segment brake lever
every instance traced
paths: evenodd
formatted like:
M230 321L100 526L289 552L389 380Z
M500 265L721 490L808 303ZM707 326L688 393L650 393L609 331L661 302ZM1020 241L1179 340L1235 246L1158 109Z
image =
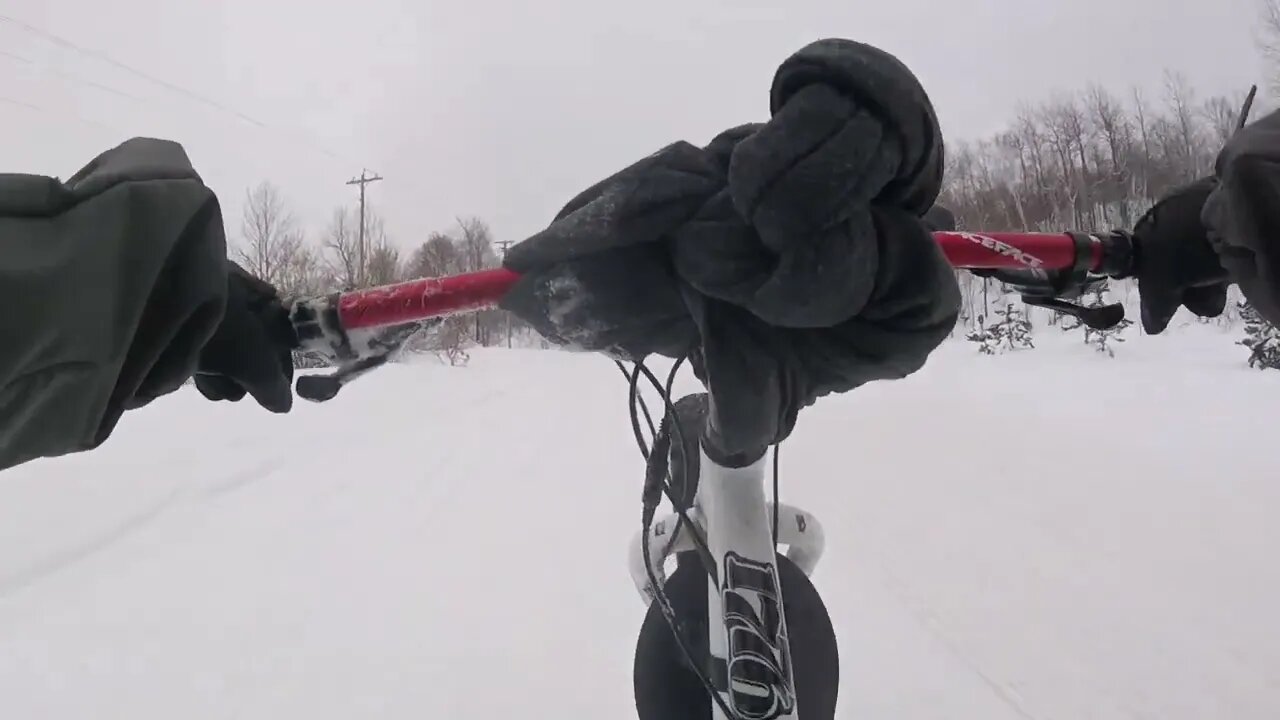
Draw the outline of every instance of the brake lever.
M415 335L442 322L442 318L431 318L391 326L348 331L343 328L337 312L339 296L335 294L326 297L295 300L290 305L290 321L293 326L297 343L295 349L317 354L337 366L332 373L300 376L296 382L295 389L298 396L313 402L325 402L335 397L343 387L390 361Z
M341 388L372 370L385 364L389 359L389 354L385 354L361 359L342 365L332 373L325 375L305 375L298 378L296 384L296 392L299 397L314 402L323 402L334 398Z
M1083 306L1071 303L1055 298L1039 298L1023 296L1024 302L1029 305L1043 307L1069 315L1076 318L1085 325L1096 330L1104 330L1112 328L1120 324L1125 318L1125 313L1122 305L1115 303L1092 307Z

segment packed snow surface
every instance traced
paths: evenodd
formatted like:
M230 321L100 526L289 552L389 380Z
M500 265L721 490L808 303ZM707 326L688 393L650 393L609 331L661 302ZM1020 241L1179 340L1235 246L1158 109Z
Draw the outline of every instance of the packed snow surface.
M288 416L272 416L249 404L211 404L189 388L128 416L108 444L94 452L0 472L0 718L127 720L430 718L634 718L630 658L644 609L626 571L626 543L637 528L642 467L627 420L624 381L610 362L597 356L533 350L486 350L458 369L427 360L379 369L324 405L301 404ZM1071 336L1044 335L1033 350L986 358L962 339L946 344L917 376L823 400L802 414L796 433L782 448L782 498L819 515L829 544L814 577L837 627L842 657L841 717L958 720L1275 719L1280 709L1280 373L1247 369L1232 331L1195 326L1153 339L1130 334L1111 360Z

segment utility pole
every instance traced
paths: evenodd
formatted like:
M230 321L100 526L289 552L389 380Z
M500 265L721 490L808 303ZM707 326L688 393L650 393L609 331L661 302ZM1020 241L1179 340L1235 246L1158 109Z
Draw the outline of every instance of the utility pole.
M511 313L506 311L507 348L512 348L512 332ZM512 241L500 241L496 243L501 247L502 256L505 261L508 249L512 243Z
M366 212L366 186L370 183L384 179L378 175L368 176L367 169L363 169L359 178L354 178L345 184L352 185L358 185L360 194L358 241L358 276L355 281L359 287L365 286L367 265L366 258L366 239L365 234L366 224L365 220Z

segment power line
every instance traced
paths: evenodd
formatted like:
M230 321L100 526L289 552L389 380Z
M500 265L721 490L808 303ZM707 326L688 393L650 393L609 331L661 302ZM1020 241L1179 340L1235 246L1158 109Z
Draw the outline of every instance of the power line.
M4 14L0 12L0 23L5 23L17 29L40 37L60 47L84 57L92 58L149 82L166 90L213 109L235 117L262 130L278 132L295 141L301 140L313 150L322 153L330 159L352 166L359 164L353 160L332 150L305 132L288 131L270 125L248 114L195 91L152 75L112 57L104 52L85 47L67 38L46 29ZM46 65L45 69L75 81L142 103L144 100L114 88L58 71ZM29 59L7 51L0 52L18 61L33 65L39 65ZM119 130L70 114L85 123L117 132ZM411 177L407 181L412 188L422 189L415 178ZM45 113L50 111L28 104L10 101Z
M83 47L65 38L44 29L0 13L0 22L8 23L33 34L38 35L55 44L81 55L91 57L201 103L236 116L245 121L259 127L266 128L265 124L243 113L200 94L154 76L117 60L99 51Z
M5 56L14 61L36 68L40 68L48 73L71 81L138 102L142 102L141 98L109 86L98 83L58 69L48 65L42 65L23 56L8 51L0 50L0 56Z
M22 107L41 112L48 112L40 107L32 104L17 100L1 96L0 97L0 102L3 102Z
M185 87L159 78L118 60L100 51L84 47L51 31L0 13L0 21L40 37L82 56L93 58L194 101L238 118L263 130L281 131L241 111ZM312 138L307 139L309 146L333 159L354 165L354 162L331 150ZM297 137L300 133L287 133L291 137Z
M2 55L23 63L32 64L31 60L22 56L6 51L0 49L0 55Z
M65 118L77 121L87 125L110 131L110 132L120 134L118 129L110 126L84 117L75 113L65 111L55 112L43 107L26 102L6 97L0 96L0 102L5 103L61 118Z

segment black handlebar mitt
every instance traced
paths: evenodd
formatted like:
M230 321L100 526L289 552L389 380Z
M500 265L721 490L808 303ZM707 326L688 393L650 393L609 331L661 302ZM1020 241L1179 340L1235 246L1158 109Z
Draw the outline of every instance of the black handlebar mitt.
M953 273L922 219L940 191L944 151L935 112L916 78L893 56L862 43L833 39L811 44L783 62L771 84L771 120L729 129L701 148L687 142L675 142L585 190L567 204L546 229L510 249L504 264L523 275L501 302L546 337L562 345L632 360L654 353L675 356L688 351L695 371L711 392L711 410L703 445L723 464L749 463L791 432L800 409L826 394L849 390L871 380L903 377L918 369L951 330L958 316L959 293Z
M694 365L712 392L710 439L727 453L756 457L764 444L780 441L791 432L800 408L829 393L846 391L872 380L904 377L922 366L927 355L949 334L958 316L959 294L953 273L922 219L940 193L945 151L935 111L916 77L895 57L876 48L849 40L827 39L809 45L785 61L775 75L771 91L772 118L767 124L731 129L706 148L727 173L727 186L673 233L673 255L678 275L698 293L686 293L703 341Z

